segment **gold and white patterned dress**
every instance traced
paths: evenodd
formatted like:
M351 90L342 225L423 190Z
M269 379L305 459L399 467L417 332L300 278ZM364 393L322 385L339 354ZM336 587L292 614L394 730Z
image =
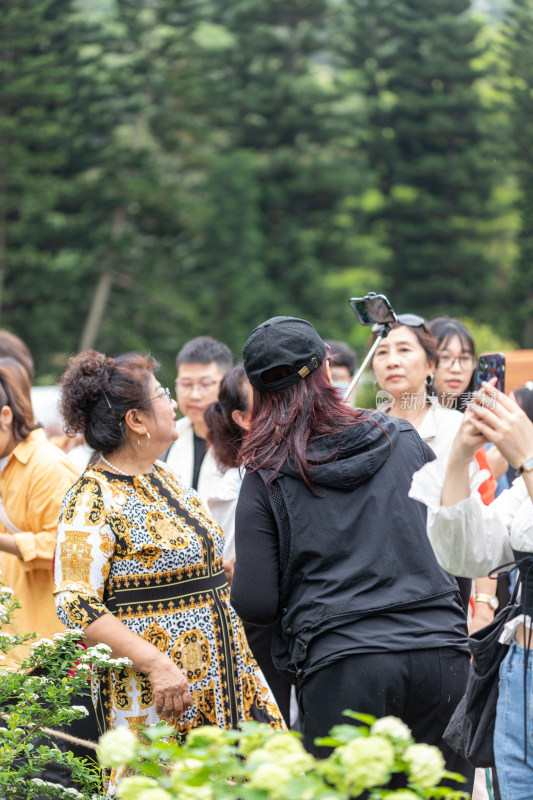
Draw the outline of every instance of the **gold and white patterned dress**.
M229 589L224 574L222 558L224 539L222 531L213 521L194 490L184 487L171 472L156 464L154 473L137 476L120 476L97 467L89 467L65 497L59 522L55 570L57 611L62 622L70 628L82 629L106 613L115 614L126 626L166 653L187 675L193 702L190 708L175 723L178 734L204 724L234 729L243 720L255 719L283 728L282 716L251 653L241 623L229 603ZM121 670L107 670L96 676L93 687L97 716L102 731L118 726L142 727L158 722L149 679L143 674L128 668ZM114 795L113 779L108 794Z

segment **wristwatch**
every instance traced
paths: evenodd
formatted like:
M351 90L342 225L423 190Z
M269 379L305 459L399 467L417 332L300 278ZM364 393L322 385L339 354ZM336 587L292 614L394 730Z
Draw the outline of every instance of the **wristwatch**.
M533 471L533 456L524 461L522 465L518 467L516 471L518 475L520 475L525 472L529 472Z
M498 609L499 605L499 601L497 597L484 593L479 593L475 595L474 599L476 603L479 602L487 603L494 611Z

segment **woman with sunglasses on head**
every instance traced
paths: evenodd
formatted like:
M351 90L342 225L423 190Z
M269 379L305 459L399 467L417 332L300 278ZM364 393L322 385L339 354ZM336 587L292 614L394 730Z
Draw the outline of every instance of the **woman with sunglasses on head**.
M56 562L56 599L59 617L71 628L79 628L90 645L101 642L110 646L115 656L130 658L132 666L96 675L96 711L102 731L116 726L145 727L166 717L180 735L201 724L232 728L248 718L282 727L281 716L248 648L240 621L229 607L229 591L222 562L223 535L194 490L182 485L158 458L176 438L175 417L176 404L156 380L153 360L132 352L112 359L92 350L72 358L62 380L62 411L68 433L83 432L89 444L98 456L65 497L60 518ZM107 783L108 796L115 797L120 771L113 770Z
M388 414L409 421L439 459L446 459L462 421L462 414L457 410L443 406L431 392L439 359L438 342L423 318L410 314L400 314L389 333L381 342L374 354L372 365L379 387L388 393L389 401ZM493 618L493 611L488 603L482 603L475 610L470 629L475 630L487 624ZM460 589L462 602L466 612L469 607L472 583L469 578L458 577L457 581ZM491 598L493 594L491 579L485 578L486 582L479 586L479 597ZM380 326L374 326L373 335L374 342L380 331ZM490 490L494 498L495 481L490 479ZM473 363L473 355L470 355L470 369ZM455 343L445 341L446 346L451 346Z
M437 457L445 456L449 450L462 421L462 416L456 411L442 407L430 393L438 360L437 341L422 318L413 314L400 314L386 337L382 339L373 356L371 364L380 389L387 393L388 408L380 407L392 416L408 420L432 449ZM373 327L373 342L377 338L383 327L378 325Z
M451 769L469 775L469 767L446 748L441 739L448 720L464 690L469 661L466 643L466 626L455 580L437 565L426 538L424 509L407 498L412 472L434 456L410 425L402 420L349 407L329 380L324 342L310 322L292 317L273 317L251 332L243 351L245 369L254 391L251 422L241 453L246 469L236 513L236 560L231 599L240 616L252 624L277 623L272 652L275 665L296 687L305 747L320 756L325 750L314 742L334 725L347 721L342 712L347 709L379 716L398 715L410 726L416 739L441 746Z

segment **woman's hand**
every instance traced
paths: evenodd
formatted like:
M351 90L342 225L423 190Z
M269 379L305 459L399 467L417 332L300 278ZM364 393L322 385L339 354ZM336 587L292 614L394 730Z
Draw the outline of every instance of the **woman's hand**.
M473 415L470 407L465 411L463 421L458 431L449 454L449 461L458 465L468 464L473 461L476 452L486 444L487 440L473 423Z
M158 715L170 719L180 717L192 703L192 699L189 688L189 684L185 675L166 655L161 653L153 667L146 673L152 686L156 711Z
M85 637L89 645L103 642L111 647L113 657L126 657L131 660L133 669L145 674L149 679L152 687L157 714L169 719L181 716L191 704L192 700L187 679L183 673L166 654L159 651L157 647L129 629L124 623L112 614L108 613L92 622L84 631Z
M471 414L471 423L474 427L486 440L494 443L500 452L510 465L516 469L527 459L533 456L533 424L525 413L512 397L508 397L499 391L490 383L483 383L478 396L470 408Z
M470 496L470 488L469 467L474 458L476 453L487 441L474 425L471 411L467 409L460 427L458 431L449 454L444 482L441 497L442 506L452 506Z
M226 579L230 587L233 578L235 559L235 557L231 558L231 559L223 561L223 565Z

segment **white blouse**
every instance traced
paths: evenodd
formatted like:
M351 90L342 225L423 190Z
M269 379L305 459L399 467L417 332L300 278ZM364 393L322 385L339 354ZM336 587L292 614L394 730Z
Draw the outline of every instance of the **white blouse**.
M488 506L484 505L476 489L488 476L487 470L480 470L476 461L470 467L471 496L452 506L441 506L441 497L446 468L446 464L436 460L427 464L414 474L409 496L427 506L427 533L438 561L451 574L468 577L482 577L501 566L515 560L513 549L522 552L533 552L533 505L522 476L515 480L510 489L506 490ZM520 622L532 623L521 615L507 624L506 642Z

